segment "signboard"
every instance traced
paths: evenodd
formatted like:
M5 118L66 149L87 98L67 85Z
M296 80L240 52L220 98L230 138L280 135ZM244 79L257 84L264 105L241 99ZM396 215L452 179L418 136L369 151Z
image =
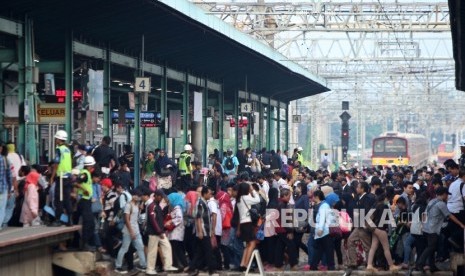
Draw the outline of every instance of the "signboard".
M251 113L252 109L252 103L241 103L241 113Z
M140 115L140 126L143 127L159 127L161 124L161 114L158 112L141 112ZM130 111L129 111L125 113L125 124L133 126L134 124L135 116L134 112ZM112 124L119 124L119 116L118 111L112 111Z
M51 123L64 124L65 122L65 105L63 104L39 104L37 108L37 116L38 122L43 123Z
M301 123L301 115L292 115L292 122L295 123Z
M171 138L177 138L181 137L181 110L169 110L169 118L168 133L168 137Z
M138 92L149 93L151 88L151 84L150 79L149 77L136 77L135 84L135 92Z

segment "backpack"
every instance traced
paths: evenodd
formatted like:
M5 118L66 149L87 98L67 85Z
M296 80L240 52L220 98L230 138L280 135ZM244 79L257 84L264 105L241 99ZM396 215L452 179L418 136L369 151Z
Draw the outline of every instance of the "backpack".
M127 197L126 192L124 192L115 200L113 209L115 216L121 218L122 213L124 212L124 207L126 206L120 206L120 197L123 196L125 197L126 202L128 202L128 195Z
M227 170L233 170L235 167L233 160L233 157L226 157L226 161L225 166Z
M327 168L329 164L328 160L326 158L322 161L321 165L322 167Z

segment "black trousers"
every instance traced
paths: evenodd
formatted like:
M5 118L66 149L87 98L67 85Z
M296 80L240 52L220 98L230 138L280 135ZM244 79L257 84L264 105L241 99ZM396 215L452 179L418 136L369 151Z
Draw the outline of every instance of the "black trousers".
M293 240L295 244L297 255L297 259L299 259L300 251L299 249L302 249L308 256L308 249L307 245L305 245L302 241L302 240L304 233L300 233L296 232L295 231Z
M170 240L171 245L172 249L173 263L174 266L180 269L183 268L187 267L186 252L185 253L184 243L181 241L174 240Z
M436 250L437 246L438 239L438 235L434 234L424 233L426 237L427 241L427 245L426 249L422 252L421 256L417 259L416 263L417 267L421 267L425 266L427 260L429 263L430 267L435 267L435 263L434 254Z
M463 254L464 234L463 229L458 225L452 221L450 220L447 227L447 231L448 233L447 238L451 238L461 247L460 249L456 249L451 246L451 250L454 250L458 252L462 252ZM455 213L453 214L460 222L465 223L465 211L460 211L459 213Z
M222 259L220 247L221 245L221 236L215 236L216 238L217 243L217 247L215 248L213 248L213 250L215 258L215 266L216 270L222 270Z
M63 201L60 201L60 179L59 177L55 177L55 183L54 202L56 210L55 211L55 217L56 221L59 221L61 216L65 210L68 216L69 220L70 223L72 219L71 217L72 213L71 194L73 188L71 182L72 181L68 178L63 178Z
M190 270L198 269L202 269L204 263L207 263L209 273L213 273L215 270L215 258L213 258L213 251L212 249L210 237L205 237L202 239L196 238L196 243L195 254L194 258L189 267Z
M286 251L287 254L289 259L289 263L291 267L294 266L298 263L297 256L297 249L293 240L287 238L287 234L278 234L275 246L275 258L274 263L276 267L282 267L284 263L284 252Z
M91 208L91 200L89 199L85 199L81 198L78 203L77 214L77 218L79 221L79 217L82 217L82 237L81 237L83 246L84 245L90 245L92 241L93 243L94 230L95 226L93 214Z
M325 236L314 240L313 248L314 250L313 256L310 265L312 270L316 270L318 269L318 265L322 259L323 255L325 256L326 262L329 270L334 270L335 267L334 262L334 245L332 237L328 235Z

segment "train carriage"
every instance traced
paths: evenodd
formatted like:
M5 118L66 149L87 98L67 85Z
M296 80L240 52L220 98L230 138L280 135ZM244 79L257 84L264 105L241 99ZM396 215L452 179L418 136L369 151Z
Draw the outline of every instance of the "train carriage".
M394 133L386 133L377 138L373 139L372 154L372 165L376 166L377 165L389 166L393 165L402 166L410 166L419 167L427 164L430 153L428 140L424 136L416 134L392 132Z

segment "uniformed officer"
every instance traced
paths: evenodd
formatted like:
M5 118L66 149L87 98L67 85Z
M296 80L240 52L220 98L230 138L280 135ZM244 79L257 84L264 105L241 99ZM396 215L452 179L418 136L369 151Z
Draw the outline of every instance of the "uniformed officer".
M52 169L51 179L55 182L54 202L56 210L55 211L55 221L51 226L61 226L62 224L60 219L64 208L68 217L67 226L72 226L72 222L71 218L72 212L71 198L70 198L72 190L71 178L72 162L72 156L71 151L66 144L68 137L67 131L62 130L58 130L54 136L56 145L54 162Z
M92 205L93 188L92 185L92 173L94 173L94 166L96 163L92 156L86 156L84 160L84 168L80 172L80 174L75 183L74 186L77 190L78 199L77 212L77 220L82 215L82 232L81 241L84 249L88 250L92 250L94 248L89 244L93 240L94 230L94 220L91 207Z
M188 191L187 190L191 185L192 187L192 183L193 175L192 177L191 157L192 149L191 145L187 144L184 147L184 151L180 154L179 161L179 172L181 184L184 191Z
M299 146L297 150L297 161L301 161L300 162L303 166L304 161L302 153L303 149L303 148Z

